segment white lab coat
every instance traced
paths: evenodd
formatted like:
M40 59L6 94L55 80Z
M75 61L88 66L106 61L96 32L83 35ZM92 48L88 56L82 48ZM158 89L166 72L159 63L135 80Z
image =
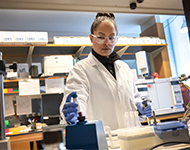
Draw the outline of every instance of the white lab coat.
M129 112L134 111L137 109L135 105L134 100L135 87L133 83L133 75L130 69L127 64L120 60L117 60L114 62L115 72L117 80L112 76L108 70L104 67L102 63L97 60L91 52L88 57L78 62L73 68L70 72L67 80L66 87L65 87L63 100L60 107L60 112L63 119L64 117L62 110L63 106L69 93L76 91L79 99L80 106L82 110L84 115L86 116L87 120L102 120L104 126L108 126L112 129L115 129L127 127L127 125L133 118L125 118L125 112Z

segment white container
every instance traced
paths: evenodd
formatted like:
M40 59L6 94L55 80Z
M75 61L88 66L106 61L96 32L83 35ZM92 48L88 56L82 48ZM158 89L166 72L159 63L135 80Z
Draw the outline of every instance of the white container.
M124 36L122 36L118 37L117 45L118 44L128 44L129 42L128 43L128 38Z
M14 32L14 43L17 44L25 44L26 42L25 32Z
M35 44L37 37L36 36L36 32L27 32L25 33L26 37L26 43L29 44Z
M144 41L144 44L151 44L151 40L150 37L143 37Z
M157 38L156 39L156 44L161 44L161 39Z
M150 37L150 44L158 44L156 42L158 41L156 39L158 38L152 37Z
M83 36L83 44L92 44L89 36L85 36L84 38Z
M166 44L166 43L165 39L159 39L161 40L161 44Z
M61 37L57 36L55 37L54 38L54 44L69 44L70 42L70 37L64 36L66 37Z
M148 149L152 147L161 143L162 143L162 141L154 132L154 127L152 126L145 126L147 127L133 128L129 128L119 129L117 130L119 142L120 142L121 150L141 150Z
M139 44L145 44L144 41L143 37L139 37Z
M46 32L36 32L36 40L35 44L47 44L48 42L48 33Z
M74 44L83 44L83 37L75 37L75 41L76 43Z
M128 37L128 43L131 44L135 44L132 42L134 42L132 37Z
M2 33L2 44L14 44L14 32L4 31Z
M2 32L0 30L0 44L2 44Z

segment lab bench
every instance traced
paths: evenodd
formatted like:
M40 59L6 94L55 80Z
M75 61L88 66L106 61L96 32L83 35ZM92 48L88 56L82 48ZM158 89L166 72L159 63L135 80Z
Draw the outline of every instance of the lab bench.
M176 120L177 122L178 118L182 118L184 114L185 110L184 112L176 113L169 114L165 115L162 115L156 116L156 119L160 120L161 122L175 120ZM145 119L145 120L140 123L144 124L147 124L147 119ZM153 120L153 117L151 117L150 116L149 121Z
M43 132L41 131L37 131L35 132L22 133L20 134L11 135L7 136L10 137L11 146L11 150L19 150L21 149L30 150L30 142L33 141L38 141L43 140ZM171 120L177 120L177 118L181 118L183 115L183 113L177 113L175 114L170 114L162 116L157 116L157 120L158 119L162 121ZM147 120L146 120L142 123L147 123ZM154 118L150 118L150 120L152 119Z

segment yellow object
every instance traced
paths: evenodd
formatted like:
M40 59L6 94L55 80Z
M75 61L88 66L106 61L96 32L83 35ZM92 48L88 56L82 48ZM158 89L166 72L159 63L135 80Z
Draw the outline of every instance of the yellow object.
M189 90L190 88L187 84L184 84Z
M8 93L7 89L4 89L4 93Z

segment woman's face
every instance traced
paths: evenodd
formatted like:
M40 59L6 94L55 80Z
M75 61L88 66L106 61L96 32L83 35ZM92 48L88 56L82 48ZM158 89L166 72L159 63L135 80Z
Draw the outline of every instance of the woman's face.
M93 35L91 34L89 35L92 43L93 44L93 48L95 52L102 56L108 56L113 52L115 45L116 42L113 43L112 40L112 38L116 38L116 30L113 23L109 22L103 22L101 23L100 23ZM105 40L106 41L102 42L101 38L105 38Z

